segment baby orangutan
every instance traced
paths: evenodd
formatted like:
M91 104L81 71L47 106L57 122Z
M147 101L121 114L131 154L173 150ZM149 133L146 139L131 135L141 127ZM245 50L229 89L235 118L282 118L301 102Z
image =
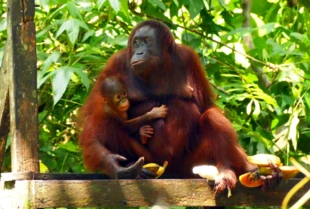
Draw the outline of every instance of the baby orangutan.
M127 91L120 79L114 76L106 78L102 83L100 91L104 104L104 113L105 117L113 119L120 121L127 132L131 134L139 130L140 137L143 144L146 144L147 138L151 137L153 133L153 129L150 125L146 125L150 120L160 118L165 118L167 114L168 109L164 104L159 107L155 107L150 111L141 116L128 120L127 110L129 109L130 105L127 94ZM146 161L152 162L151 156L148 150L143 146L132 138L129 139L130 142L129 145L132 150L145 158Z

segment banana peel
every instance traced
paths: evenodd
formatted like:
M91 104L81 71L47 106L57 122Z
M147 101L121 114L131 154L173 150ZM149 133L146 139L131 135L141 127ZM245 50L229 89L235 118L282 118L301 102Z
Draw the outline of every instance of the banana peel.
M164 172L166 168L168 165L168 161L164 161L164 162L163 166L161 166L155 163L149 163L144 165L143 168L144 168L157 175L156 176L155 178L159 178Z
M257 155L249 156L248 155L247 160L251 163L256 165L260 167L265 166L269 166L269 162L271 161L274 164L278 166L281 166L282 164L280 158L274 155L270 154L255 154Z

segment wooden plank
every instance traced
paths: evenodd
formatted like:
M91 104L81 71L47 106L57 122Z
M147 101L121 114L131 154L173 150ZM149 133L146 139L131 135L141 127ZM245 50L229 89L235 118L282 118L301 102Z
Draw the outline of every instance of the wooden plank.
M10 185L11 187L1 190L0 191L0 209L29 209L34 209L33 196L33 194L34 190L33 190L35 182L31 181L17 181L15 182L14 182Z
M95 180L110 179L107 175L99 173L44 173L24 172L17 172L13 173L2 173L1 176L1 180L4 181L29 180Z
M0 201L0 208L18 208L14 205L17 200L19 208L24 208L25 205L30 208L63 207L127 207L150 206L157 204L162 204L166 206L280 206L285 196L288 192L301 179L292 179L286 182L282 182L276 189L262 192L260 188L247 188L239 184L232 192L232 196L229 199L226 192L215 195L212 188L206 180L200 179L157 179L153 180L88 180L84 181L80 180L28 180L5 182L1 179L1 183L6 185L5 189L0 190L0 199L5 201ZM292 204L310 190L310 184L308 184L296 193L290 203ZM309 200L304 206L310 206Z
M10 105L11 131L12 139L11 151L12 157L12 172L26 172L30 171L37 172L39 168L38 153L38 133L37 96L36 49L35 26L33 21L34 7L34 0L10 0L8 3L8 37L11 37L11 42L9 47L12 52L10 55L12 59L8 66L10 77L9 89Z
M286 194L299 180L295 179L286 182L282 182L276 189L263 192L258 188L247 188L238 184L236 190L232 191L232 195L229 199L226 192L216 196L206 180L200 179L176 179L162 180L157 179L155 180L106 180L80 181L76 180L66 181L60 181L56 180L50 181L36 180L34 185L35 189L34 198L35 206L40 208L49 207L109 207L150 206L156 204L160 201L170 206L250 206L280 206ZM310 189L309 183L293 197L292 203L297 200ZM310 200L305 204L310 207Z
M198 204L209 205L215 205L215 196L213 192L208 186L207 181L195 180L112 180L74 181L38 181L35 185L35 199L36 207L60 207L64 206L69 207L99 207L103 206L108 207L148 206L156 204L159 200L163 201L168 205L187 205L189 206Z
M7 56L11 53L8 50L8 45L6 45L0 73L0 172L1 174L2 165L4 158L5 150L7 139L9 132L10 123L9 110L9 96L8 69L8 65L10 57L11 56Z

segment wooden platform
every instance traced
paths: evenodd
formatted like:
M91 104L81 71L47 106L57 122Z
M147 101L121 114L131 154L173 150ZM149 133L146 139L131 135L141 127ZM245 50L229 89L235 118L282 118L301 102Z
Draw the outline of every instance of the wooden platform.
M167 179L145 180L114 180L106 179L106 176L98 174L37 174L39 173L25 174L3 173L1 179L0 202L0 208L25 208L25 199L28 200L29 205L33 205L37 208L54 207L108 207L151 206L155 204L163 204L171 206L280 206L285 196L288 192L300 179L292 179L286 182L283 181L276 189L270 190L264 192L259 188L247 188L239 184L236 189L232 191L232 195L229 199L226 192L216 195L206 180L200 179ZM310 189L309 183L297 193L292 200L291 205ZM310 206L310 201L308 201L305 206ZM20 180L25 177L29 180Z

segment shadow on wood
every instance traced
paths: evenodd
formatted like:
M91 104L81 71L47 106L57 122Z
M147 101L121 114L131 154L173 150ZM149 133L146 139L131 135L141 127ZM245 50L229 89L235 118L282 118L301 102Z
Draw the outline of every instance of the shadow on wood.
M48 207L118 207L151 206L160 202L170 206L272 206L280 206L286 194L300 179L292 179L286 182L283 182L275 189L262 192L260 188L247 188L239 184L232 192L232 196L229 199L226 192L216 195L205 179L165 179L143 180L112 180L101 174L48 174L30 173L22 175L21 173L15 174L3 174L1 179L2 185L7 188L0 192L0 199L6 199L5 203L1 201L0 208L8 208L3 206L3 204L10 203L10 199L19 198L26 195L21 193L20 188L32 187L27 190L32 192L28 198L32 197L31 201L35 207L41 208ZM291 203L295 202L306 192L310 189L310 185L307 185L294 196ZM306 202L306 206L310 206L310 202ZM24 178L29 180L20 180Z

